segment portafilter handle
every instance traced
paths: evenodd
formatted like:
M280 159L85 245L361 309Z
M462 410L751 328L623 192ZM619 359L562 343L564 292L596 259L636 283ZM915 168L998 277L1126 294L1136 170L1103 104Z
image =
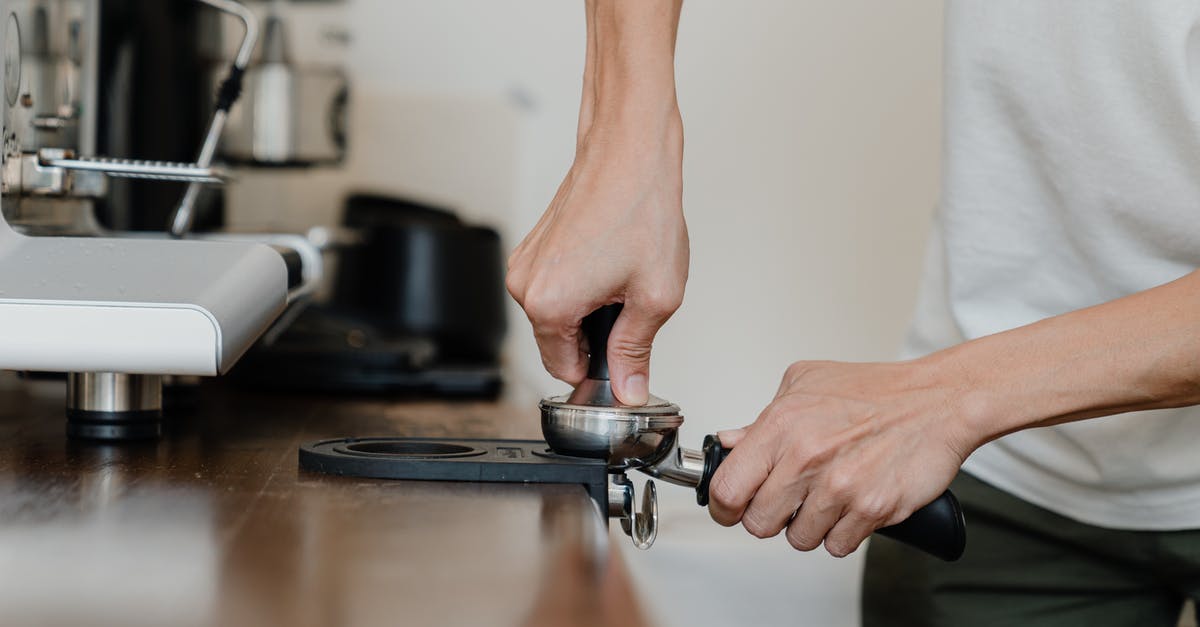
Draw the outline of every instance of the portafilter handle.
M907 519L897 524L877 529L876 533L911 546L945 561L957 561L965 549L966 538L965 521L961 506L952 492L948 490L932 502L917 510ZM715 471L732 450L723 447L716 435L707 435L704 440L702 452L704 462L701 477L696 486L697 503L703 507L709 504L709 485Z

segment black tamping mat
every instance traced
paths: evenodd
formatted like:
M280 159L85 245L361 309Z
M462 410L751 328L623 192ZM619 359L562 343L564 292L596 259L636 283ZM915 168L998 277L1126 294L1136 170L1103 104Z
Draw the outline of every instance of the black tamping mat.
M299 451L299 467L305 470L333 475L400 480L570 484L581 484L601 508L601 512L607 512L608 471L605 461L553 454L544 441L534 440L414 438L394 437L365 437L325 440L302 446Z

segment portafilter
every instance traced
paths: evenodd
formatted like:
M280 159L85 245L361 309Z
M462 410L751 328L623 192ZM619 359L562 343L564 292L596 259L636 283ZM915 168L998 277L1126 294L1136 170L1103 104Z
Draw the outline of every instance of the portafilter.
M571 394L543 399L539 404L543 436L554 454L606 460L610 471L609 516L619 518L623 528L639 548L649 548L657 534L656 488L651 480L646 482L640 511L633 512L634 489L625 472L634 468L657 479L695 489L698 505L708 506L710 479L729 452L715 435L705 436L700 451L679 447L677 435L684 418L678 406L652 395L644 406L631 406L619 403L612 390L607 360L607 339L623 305L616 304L603 307L585 317L581 325L590 350L587 377ZM948 562L959 559L966 545L965 523L961 507L952 492L947 491L900 523L878 529L877 533L909 545Z

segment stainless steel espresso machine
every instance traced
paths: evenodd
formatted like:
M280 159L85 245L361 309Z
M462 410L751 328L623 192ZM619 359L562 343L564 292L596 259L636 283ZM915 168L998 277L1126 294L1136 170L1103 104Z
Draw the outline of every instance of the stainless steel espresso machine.
M284 255L306 247L285 235L191 234L197 201L205 187L223 185L229 174L214 162L231 111L235 105L261 30L255 14L233 0L171 0L176 4L192 3L200 10L233 16L240 27L237 55L221 69L218 86L204 97L211 112L200 142L185 149L195 157L185 163L143 159L137 154L97 155L98 136L105 125L97 112L123 103L103 102L98 76L101 0L0 0L0 48L4 51L3 94L0 103L4 142L0 199L0 369L67 374L68 435L104 439L155 437L160 432L164 375L213 376L226 372L287 306L312 286L320 258L301 263L306 281L291 283ZM115 202L109 185L127 179L155 181L172 195L170 227L156 232L126 232L103 227L96 219L96 205ZM116 197L120 212L140 211L128 197Z

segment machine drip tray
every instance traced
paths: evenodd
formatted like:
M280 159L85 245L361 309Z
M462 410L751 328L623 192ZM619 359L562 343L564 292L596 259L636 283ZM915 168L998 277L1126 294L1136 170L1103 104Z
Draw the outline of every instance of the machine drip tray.
M608 468L603 460L563 456L552 453L544 441L534 440L410 438L396 437L367 437L326 440L302 446L299 451L299 467L307 471L344 476L402 480L572 484L582 485L604 513L608 511Z

